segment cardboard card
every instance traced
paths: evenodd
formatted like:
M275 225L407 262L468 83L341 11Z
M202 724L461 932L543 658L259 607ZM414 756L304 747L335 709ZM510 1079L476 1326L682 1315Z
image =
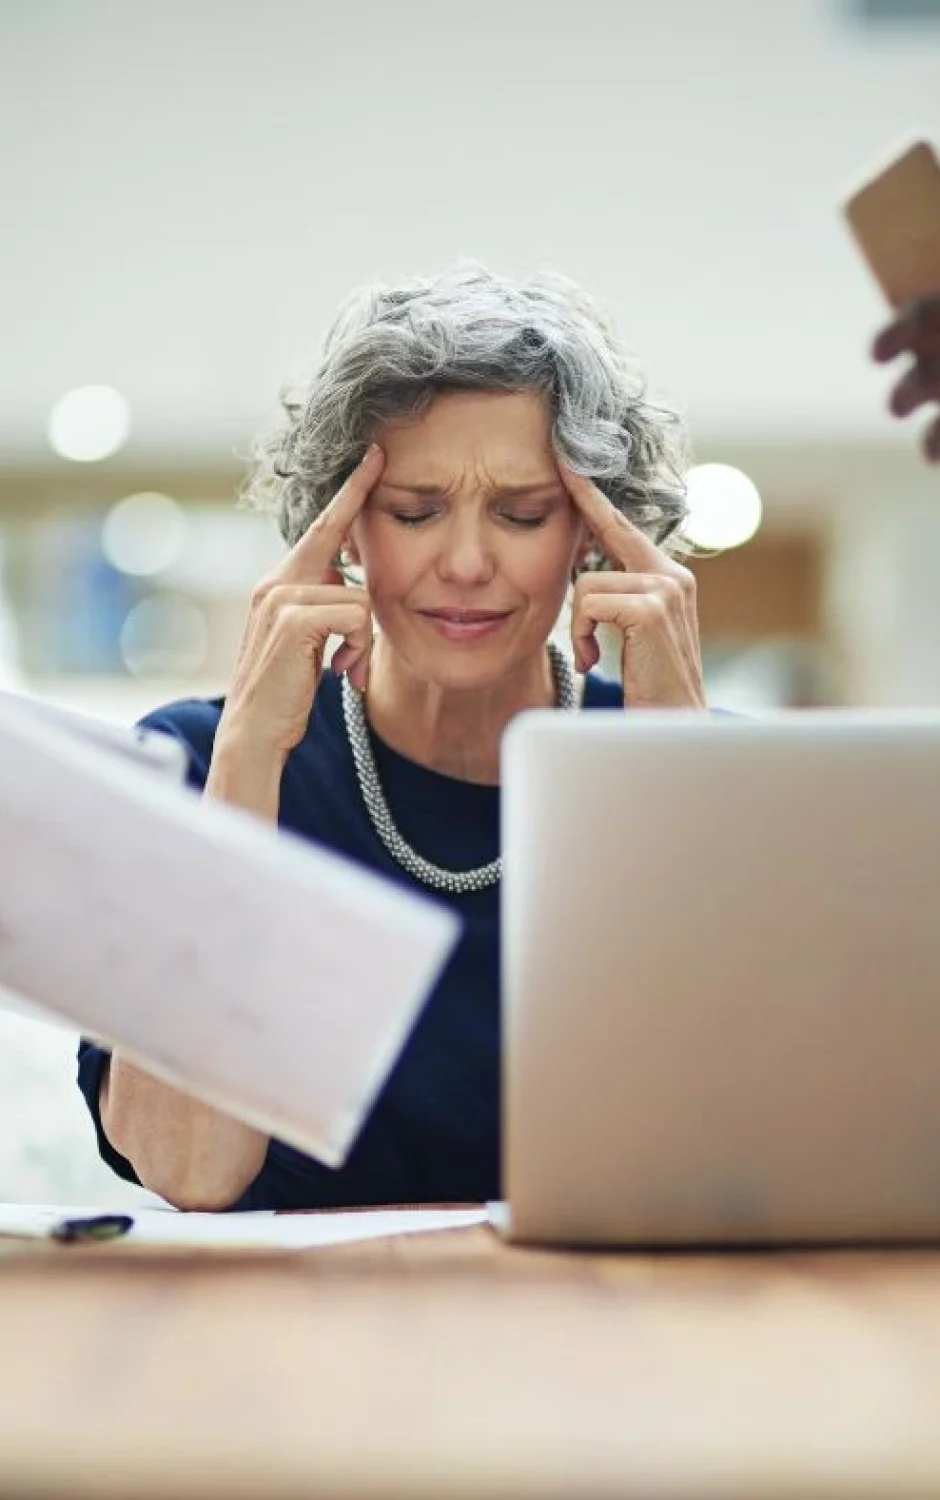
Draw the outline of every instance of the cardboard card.
M940 293L940 164L931 146L921 140L908 148L847 199L844 208L845 217L863 254L889 303L896 309L919 297Z

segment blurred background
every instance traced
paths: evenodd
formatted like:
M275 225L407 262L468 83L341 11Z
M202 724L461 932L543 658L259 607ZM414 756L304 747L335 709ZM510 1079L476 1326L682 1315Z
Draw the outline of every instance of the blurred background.
M940 4L933 0L542 0L306 0L163 0L159 7L107 0L0 0L0 135L6 208L0 252L0 684L125 723L174 696L224 692L251 584L281 551L273 522L235 509L250 440L275 417L281 382L310 368L339 299L362 281L436 271L465 254L512 274L560 268L603 298L659 390L688 413L697 465L691 487L698 538L728 550L696 565L710 698L733 708L827 704L940 705L940 600L932 562L940 531L940 474L920 461L913 424L895 424L883 410L892 373L872 366L866 348L885 310L840 218L840 200L914 134L940 143ZM72 1035L9 1012L0 1021L0 1199L128 1198L99 1164L72 1077Z

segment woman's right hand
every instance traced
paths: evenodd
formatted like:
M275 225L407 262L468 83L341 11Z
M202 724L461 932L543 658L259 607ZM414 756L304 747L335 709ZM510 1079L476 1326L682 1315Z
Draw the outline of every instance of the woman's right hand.
M270 757L280 767L304 735L322 672L325 647L331 634L344 638L331 663L336 671L347 672L355 686L365 687L372 644L372 616L367 591L346 585L333 562L384 467L384 453L374 443L337 494L281 562L255 586L233 676L217 733L216 744Z
M276 823L281 774L285 758L303 736L322 671L324 649L330 634L344 639L332 662L364 687L372 641L371 611L366 591L345 586L333 561L385 465L383 452L373 444L353 474L286 557L254 590L231 686L216 735L205 795L244 808ZM100 1094L101 1120L108 1139L133 1164L141 1182L181 1209L219 1210L234 1204L262 1170L268 1147L268 1135L158 1079L115 1052Z

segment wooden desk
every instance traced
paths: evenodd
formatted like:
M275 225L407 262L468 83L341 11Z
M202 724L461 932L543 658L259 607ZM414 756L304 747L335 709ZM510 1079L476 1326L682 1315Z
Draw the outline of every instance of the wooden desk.
M405 1500L628 1497L852 1497L940 1495L940 1253L919 1251L682 1257L564 1255L506 1249L484 1228L276 1256L167 1256L120 1246L49 1248L0 1256L0 1495L54 1497L297 1500L323 1496Z

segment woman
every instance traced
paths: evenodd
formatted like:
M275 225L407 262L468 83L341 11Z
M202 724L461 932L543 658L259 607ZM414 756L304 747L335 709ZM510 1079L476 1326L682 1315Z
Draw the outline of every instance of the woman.
M343 1169L332 1170L160 1082L124 1059L83 1043L79 1076L108 1163L183 1208L222 1209L485 1200L499 1195L499 748L502 731L516 713L531 708L704 707L693 576L659 548L684 519L679 425L671 414L646 402L607 322L577 286L554 275L516 286L472 264L438 278L357 294L335 323L310 390L285 400L286 422L261 448L247 488L249 501L276 510L289 552L255 590L227 698L173 704L143 721L184 739L204 794L252 810L405 884L435 892L459 912L465 933ZM621 683L598 677L596 629L602 623L621 632ZM575 667L549 640L573 579L571 641ZM328 668L323 657L330 636L342 638Z

